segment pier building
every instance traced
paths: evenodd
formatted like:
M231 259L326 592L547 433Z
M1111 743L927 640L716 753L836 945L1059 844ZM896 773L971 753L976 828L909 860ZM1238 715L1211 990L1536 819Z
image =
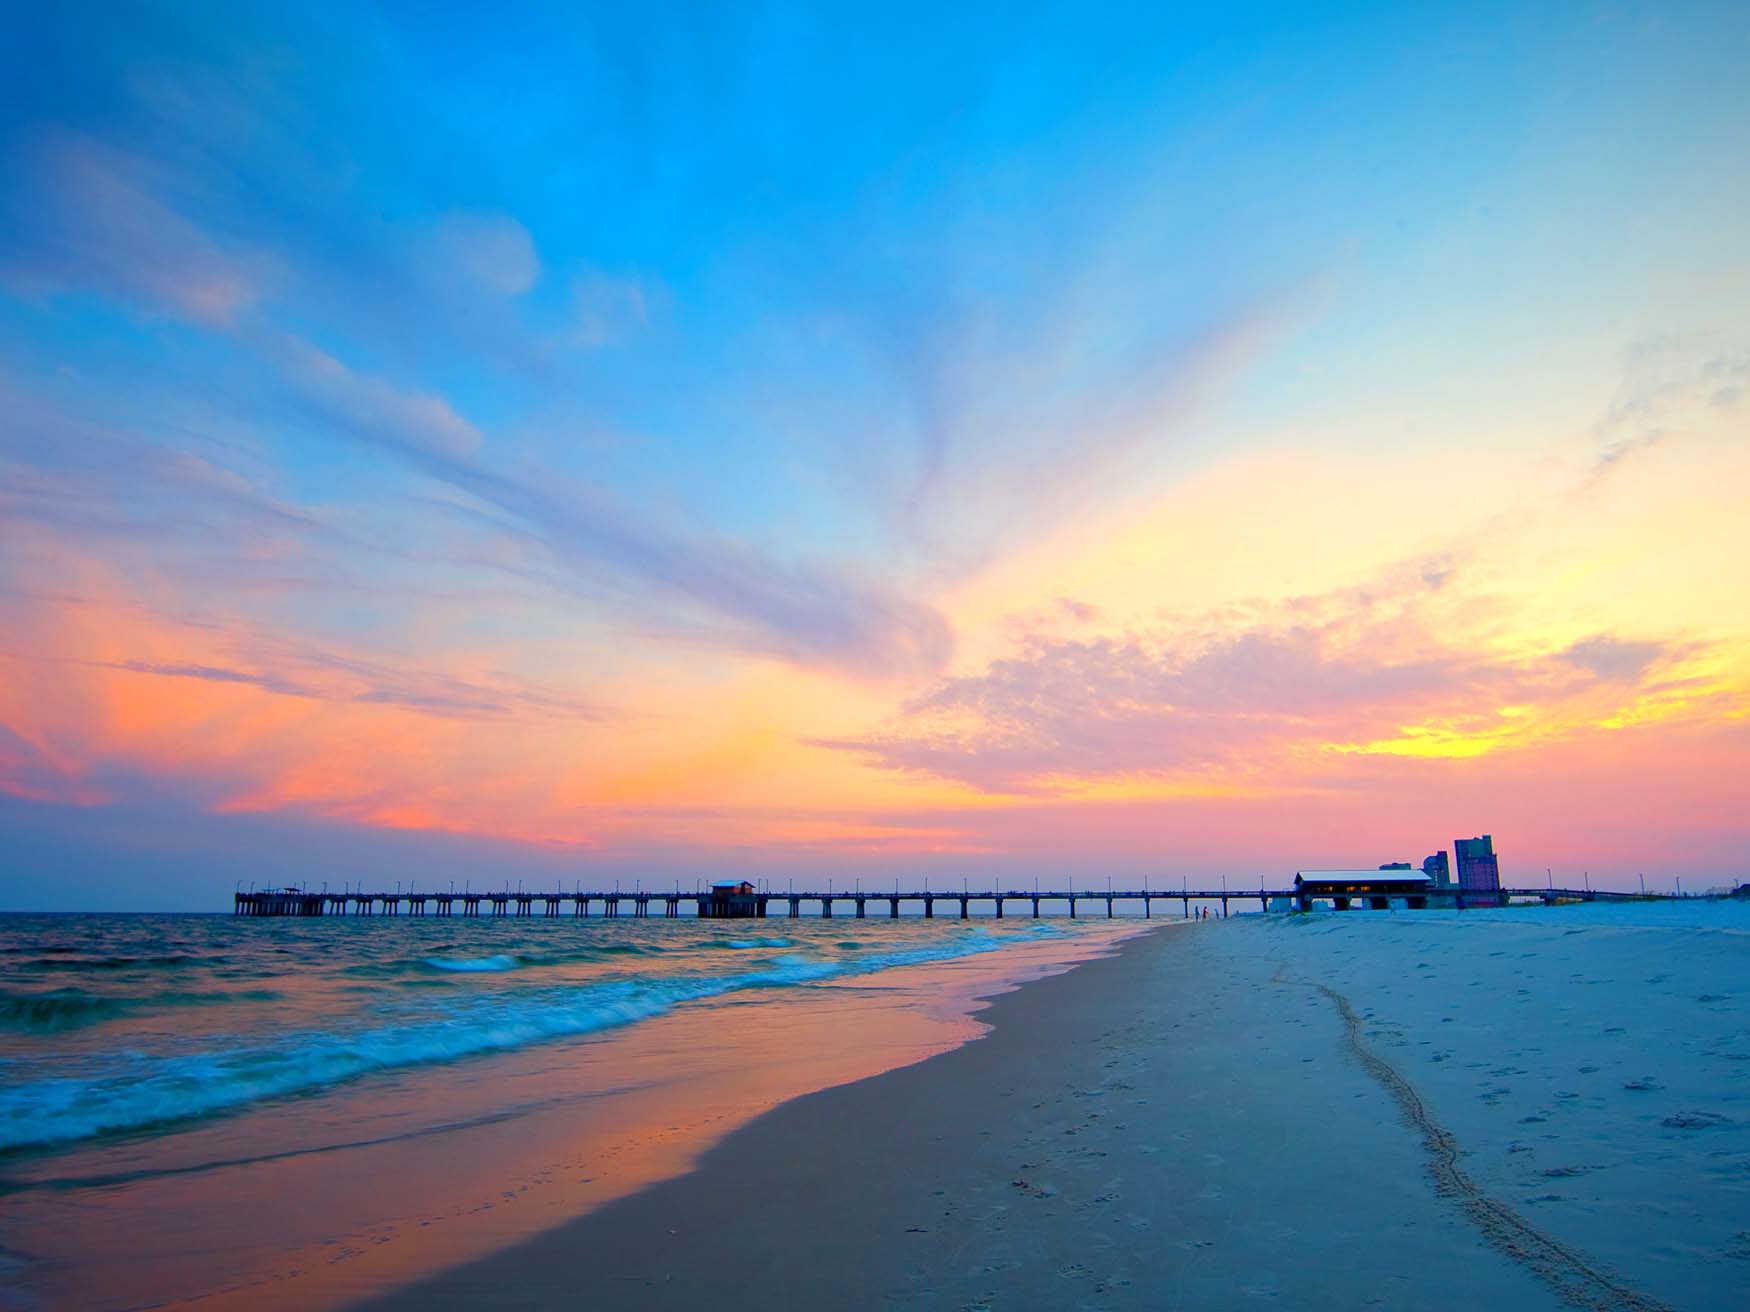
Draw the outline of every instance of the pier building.
M703 918L763 918L766 914L766 899L756 895L755 885L748 881L712 883L709 895L696 903L698 915Z
M1348 909L1358 902L1374 909L1386 909L1396 906L1415 909L1426 908L1429 879L1427 875L1410 869L1405 864L1370 870L1315 870L1298 872L1294 881L1297 902L1300 910L1310 910L1314 902L1328 900L1338 910Z

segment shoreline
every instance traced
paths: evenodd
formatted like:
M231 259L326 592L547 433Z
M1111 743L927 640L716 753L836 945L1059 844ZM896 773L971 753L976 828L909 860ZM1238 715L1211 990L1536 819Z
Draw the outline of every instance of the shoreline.
M792 1100L740 1128L703 1155L689 1174L653 1185L520 1245L365 1304L372 1309L559 1306L587 1288L592 1307L626 1309L703 1302L733 1310L787 1306L1102 1307L1216 1306L1282 1297L1299 1306L1441 1305L1437 1291L1462 1286L1520 1308L1558 1305L1540 1282L1455 1224L1453 1209L1428 1190L1420 1148L1399 1123L1386 1095L1359 1070L1329 1062L1319 1078L1341 1086L1332 1114L1336 1138L1380 1138L1346 1160L1293 1130L1298 1093L1286 1082L1262 1098L1254 1084L1259 1046L1233 1031L1233 1004L1264 979L1210 989L1195 1016L1178 1008L1216 936L1254 929L1239 918L1137 936L1103 957L995 997L978 1017L990 1028L980 1038L917 1064ZM1326 1002L1295 998L1270 1064L1282 1075L1337 1054L1343 1024ZM1316 1250L1365 1243L1380 1230L1396 1254L1382 1277L1376 1263L1323 1262ZM1303 1182L1323 1177L1335 1205L1324 1219L1305 1217ZM1134 1016L1114 1016L1111 1000L1145 993ZM1172 1088L1189 1075L1201 1088Z
M73 1152L14 1159L1 1217L0 1303L23 1306L506 1307L656 1307L698 1298L732 1311L766 1306L1196 1308L1282 1299L1297 1307L1466 1306L1728 1309L1750 1275L1750 1024L1750 904L1691 904L1260 916L1111 926L1122 932L1053 937L773 990L756 988L578 1039L345 1083L316 1099L279 1099L164 1136L103 1138ZM412 971L423 998L431 945L418 933L370 970ZM718 971L772 944L710 944ZM477 996L465 971L444 996ZM849 948L826 933L811 954Z
M1134 926L993 936L984 926L880 927L846 945L829 923L790 928L784 939L728 941L728 936L658 921L640 927L635 987L651 991L748 976L755 982L633 1020L453 1061L396 1065L322 1087L309 1097L275 1097L145 1134L102 1135L9 1158L0 1194L0 1305L123 1308L146 1306L346 1307L531 1238L651 1182L686 1173L700 1151L752 1117L795 1096L920 1060L977 1036L983 999L1109 948ZM360 992L352 972L362 969L392 1009L397 980L427 1018L521 1016L572 1000L584 1012L611 989L595 972L628 973L616 955L598 963L600 936L564 926L481 926L462 931L413 921L353 935L348 926L262 922L239 937L259 940L261 968L277 970L280 951L360 936L368 948L325 972L276 975L268 1016L299 1034ZM259 1010L206 1008L198 1019L220 1034L256 1023ZM432 956L498 967L439 971Z
M1561 910L1448 917L1250 917L1173 928L1120 943L1117 951L991 999L980 1039L891 1072L787 1101L724 1138L689 1173L625 1197L506 1251L436 1276L366 1304L379 1312L418 1308L549 1308L582 1294L594 1308L645 1308L699 1302L737 1312L774 1306L1028 1308L1220 1307L1279 1301L1290 1307L1728 1308L1750 1269L1750 1247L1731 1249L1733 1227L1750 1228L1741 1189L1719 1158L1749 1164L1732 1115L1693 1110L1661 1124L1722 1127L1710 1141L1697 1131L1659 1127L1639 1103L1638 1079L1575 1100L1560 1092L1547 1096L1584 1113L1511 1116L1497 1084L1507 1062L1530 1082L1540 1058L1556 1085L1573 1071L1609 1072L1586 1057L1596 1033L1671 1027L1676 1003L1656 997L1626 1026L1576 1024L1575 1012L1556 1007L1470 1024L1463 1006L1484 989L1514 999L1514 981L1570 979L1584 963L1601 971L1648 947L1650 929L1599 924ZM1737 1052L1653 1109L1730 1105L1741 1093ZM1693 956L1698 979L1744 962L1741 929L1707 938ZM1731 1019L1705 1013L1715 1047L1735 1033Z

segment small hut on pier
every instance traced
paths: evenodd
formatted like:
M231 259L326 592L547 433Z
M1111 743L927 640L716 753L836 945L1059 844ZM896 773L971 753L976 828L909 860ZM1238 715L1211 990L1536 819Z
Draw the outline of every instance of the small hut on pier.
M702 918L755 918L765 915L764 899L756 895L755 886L749 881L713 883L709 896L699 901L699 913Z
M1426 906L1430 880L1428 874L1401 868L1385 868L1373 870L1315 870L1298 872L1295 878L1296 900L1301 910L1309 910L1315 900L1329 900L1336 909L1348 909L1357 902L1376 909L1385 909L1396 906L1419 909Z

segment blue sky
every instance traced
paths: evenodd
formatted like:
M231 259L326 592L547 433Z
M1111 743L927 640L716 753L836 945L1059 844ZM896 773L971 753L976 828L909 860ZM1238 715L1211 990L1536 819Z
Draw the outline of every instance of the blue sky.
M1071 744L1048 691L1019 720L920 727L916 719L1080 617L1080 642L1134 643L1192 669L1243 620L1281 636L1307 597L1382 596L1391 578L1457 575L1502 662L1543 660L1597 636L1725 666L1741 634L1722 615L1738 566L1698 595L1666 585L1737 557L1730 529L1635 569L1598 534L1644 513L1588 490L1627 453L1649 453L1647 515L1685 524L1735 479L1747 256L1743 7L1739 6L1271 6L546 9L150 5L23 12L0 65L1 594L11 632L0 783L43 833L146 799L228 834L215 816L257 815L363 852L382 828L501 848L511 864L560 850L649 869L717 862L1024 860L976 812L1059 797L1046 828L1067 851L1085 837L1066 798L1117 788L1166 828L1194 823L1186 788L1242 788L1231 747L1185 755ZM1474 708L1417 706L1346 736L1309 707L1331 750L1451 734ZM1249 747L1245 774L1261 791L1350 789L1345 763ZM1025 738L1026 778L940 763L995 733ZM1272 508L1298 485L1337 503L1315 549ZM107 889L125 901L167 858L142 852L137 873L106 849ZM1202 515L1235 539L1198 570L1172 566L1217 545L1172 534ZM1303 656L1325 672L1365 624L1333 624ZM1691 710L1703 729L1736 726L1737 688ZM1644 722L1649 681L1586 722ZM1095 719L1125 717L1122 689L1102 686ZM1580 752L1581 719L1535 737ZM657 810L689 816L684 835L650 826Z

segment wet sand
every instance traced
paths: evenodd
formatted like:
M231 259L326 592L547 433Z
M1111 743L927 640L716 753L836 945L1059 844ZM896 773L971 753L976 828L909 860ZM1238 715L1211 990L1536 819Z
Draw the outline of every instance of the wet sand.
M1743 1123L1718 1107L1741 1096L1741 1067L1724 1060L1698 1086L1643 1108L1614 1071L1590 1095L1600 1104L1571 1129L1496 1115L1504 1100L1485 1098L1507 1061L1525 1077L1543 1060L1557 1085L1578 1080L1576 1015L1550 1006L1503 1013L1527 978L1551 988L1584 961L1599 969L1649 947L1644 935L1577 931L1558 908L1529 925L1481 916L1256 917L1165 927L1104 958L998 998L981 1014L988 1036L919 1064L791 1101L742 1128L705 1155L694 1172L617 1201L542 1236L378 1301L376 1308L925 1307L959 1308L1362 1307L1731 1307L1750 1269L1750 1250L1734 1254L1730 1235L1747 1230ZM1610 1171L1611 1135L1665 1135L1661 1150ZM1736 1028L1703 1005L1691 1043L1731 1045ZM1720 941L1692 967L1703 975L1743 963L1741 941ZM1642 1218L1639 1241L1619 1231L1650 1187L1662 1218ZM1611 1029L1602 995L1587 1000L1585 1036ZM1652 997L1633 1024L1653 1025L1672 1007ZM1700 1225L1720 1235L1682 1243Z
M824 978L805 987L752 987L625 1025L464 1061L389 1070L306 1097L267 1099L238 1113L185 1123L171 1134L100 1137L62 1151L10 1157L0 1184L0 1307L108 1310L172 1307L317 1310L350 1306L529 1239L654 1182L686 1173L705 1149L752 1118L803 1094L923 1060L977 1036L980 999L1108 950L1137 925L1099 920L1068 934L1024 932L1001 948ZM855 947L916 948L919 927L880 923L853 930ZM817 924L788 927L783 949L747 943L745 952L796 951L812 940L848 932ZM689 926L646 926L646 949ZM984 930L951 922L940 929L949 938ZM553 953L545 928L536 926L533 947ZM404 932L421 935L443 927L409 921Z

